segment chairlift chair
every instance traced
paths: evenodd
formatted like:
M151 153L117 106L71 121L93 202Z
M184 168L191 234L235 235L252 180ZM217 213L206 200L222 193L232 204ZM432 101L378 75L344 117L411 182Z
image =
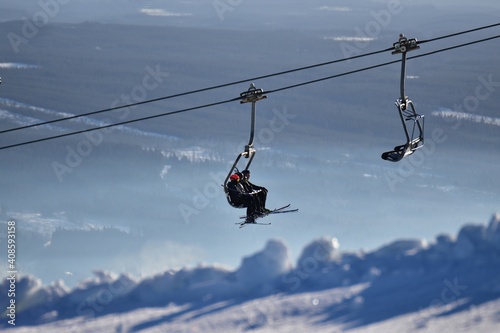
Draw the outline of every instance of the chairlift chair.
M395 147L392 151L385 152L381 155L382 159L394 162L398 162L406 156L413 154L416 150L424 145L424 116L417 114L413 102L407 98L405 101L398 99L395 104L397 106L406 137L406 143ZM408 130L411 125L411 132ZM407 123L411 124L408 126Z
M382 159L394 162L398 162L406 156L413 154L416 150L424 145L424 116L417 114L413 103L405 94L406 64L406 53L413 50L419 49L416 39L407 39L402 33L398 41L393 44L394 50L391 54L402 54L401 78L400 83L400 98L396 100L396 104L404 130L406 138L406 143L395 147L392 151L385 152L381 155ZM411 129L411 133L407 124L410 123Z

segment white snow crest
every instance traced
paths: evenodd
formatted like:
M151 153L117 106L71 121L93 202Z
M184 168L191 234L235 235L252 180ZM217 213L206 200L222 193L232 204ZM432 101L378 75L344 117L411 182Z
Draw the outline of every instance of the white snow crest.
M468 121L476 123L481 123L489 125L500 126L500 118L494 117L484 116L476 114L471 113L454 111L449 109L444 108L437 111L432 112L432 115L444 118L449 118Z
M406 239L398 240L391 243L378 249L373 252L373 256L380 258L388 257L396 255L397 256L406 255L416 253L422 250L426 247L426 242L422 240Z
M498 214L494 214L490 220L486 233L486 237L490 244L500 250L500 213L496 213Z
M75 116L75 114L67 112L63 112L36 106L6 98L0 98L0 106L10 109L17 110L23 110L31 112L34 114L43 114L62 119ZM178 141L177 137L154 132L141 130L123 125L114 127L119 131L134 135L153 138L164 139L171 141ZM20 115L6 110L0 110L0 119L6 119L22 126L43 122L43 119ZM107 126L110 122L103 121L85 116L84 116L71 119L71 122L94 126L95 127ZM50 125L49 123L46 128L59 131L63 130L66 128Z
M214 161L222 161L222 158L215 152L209 149L204 148L196 146L188 148L182 149L174 149L162 151L162 155L167 158L175 158L179 161L185 159L190 162L196 163L200 163Z
M167 17L181 17L192 16L192 14L190 13L180 13L168 11L164 9L148 8L142 8L144 9L140 9L140 13L150 16Z
M246 258L244 258L241 266L236 272L236 277L244 289L252 290L258 288L262 290L269 291L273 289L272 282L290 269L292 266L289 260L289 252L287 247L281 240L270 240L263 251Z
M312 242L304 248L297 262L297 267L301 268L312 267L321 266L322 263L328 263L337 260L341 259L341 254L338 250L339 246L338 240L335 238L323 237Z
M0 69L35 69L39 68L39 66L31 64L18 63L10 62L3 62L5 63L0 63Z

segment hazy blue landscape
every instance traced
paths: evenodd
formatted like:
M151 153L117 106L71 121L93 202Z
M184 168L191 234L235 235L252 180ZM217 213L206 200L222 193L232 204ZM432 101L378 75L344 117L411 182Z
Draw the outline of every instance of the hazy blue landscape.
M209 263L234 273L245 255L259 251L272 239L284 244L292 263L296 263L308 243L323 236L337 239L343 252L369 253L394 240L417 239L432 243L437 234L455 234L468 223L483 223L500 210L499 143L500 69L498 59L500 38L407 61L406 93L425 117L425 146L399 163L383 161L380 154L404 142L405 137L394 102L399 96L400 62L278 92L272 90L401 59L390 52L257 80L260 76L391 48L400 35L425 40L500 22L499 3L492 1L442 1L438 4L416 1L230 1L226 0L180 1L137 1L49 0L39 3L0 1L0 171L0 214L2 251L0 265L7 268L6 241L7 221L16 221L17 270L30 281L38 277L45 286L59 279L70 289L97 270L143 278ZM236 224L245 211L228 206L221 186L236 156L242 151L250 133L250 106L237 101L105 129L4 149L8 146L90 128L230 100L249 88L250 83L270 92L267 99L258 102L252 181L269 189L267 207L274 208L289 203L300 212L267 217L270 226L250 226L240 230ZM423 44L410 57L500 34L499 26ZM154 99L163 100L17 131L3 132L8 129ZM179 97L161 98L236 81L241 83Z

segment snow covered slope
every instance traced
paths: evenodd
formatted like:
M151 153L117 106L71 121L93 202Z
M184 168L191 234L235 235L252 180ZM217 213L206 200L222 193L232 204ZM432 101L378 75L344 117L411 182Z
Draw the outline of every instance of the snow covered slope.
M288 248L282 240L270 240L262 251L243 259L241 266L235 271L213 265L202 265L138 279L125 275L116 276L103 272L96 272L94 278L82 282L72 290L57 282L45 287L34 276L18 278L16 290L16 326L12 332L234 332L246 331L267 332L332 332L348 330L354 332L490 332L500 329L500 215L494 215L488 225L468 224L462 227L457 236L439 235L435 242L428 244L424 241L408 239L397 240L374 251L365 253L341 253L336 239L324 238L316 240L307 245L295 266L290 262ZM5 295L10 285L6 279L1 286L1 294ZM4 314L1 323L4 328L10 327ZM3 297L0 304L5 310L7 301Z

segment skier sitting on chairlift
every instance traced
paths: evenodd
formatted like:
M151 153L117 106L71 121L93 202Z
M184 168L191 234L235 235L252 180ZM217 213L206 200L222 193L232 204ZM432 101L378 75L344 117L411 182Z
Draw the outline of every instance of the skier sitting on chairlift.
M257 197L252 194L247 192L244 186L240 182L240 177L237 173L230 176L230 181L227 185L231 202L238 206L246 207L247 209L246 216L247 214L247 222L251 223L255 222L255 216L260 213L261 209L260 203Z
M246 169L241 172L240 182L248 193L252 193L256 196L259 203L260 209L259 213L263 214L267 214L271 211L264 206L266 206L266 202L268 190L264 187L255 185L249 181L250 175L250 170Z

